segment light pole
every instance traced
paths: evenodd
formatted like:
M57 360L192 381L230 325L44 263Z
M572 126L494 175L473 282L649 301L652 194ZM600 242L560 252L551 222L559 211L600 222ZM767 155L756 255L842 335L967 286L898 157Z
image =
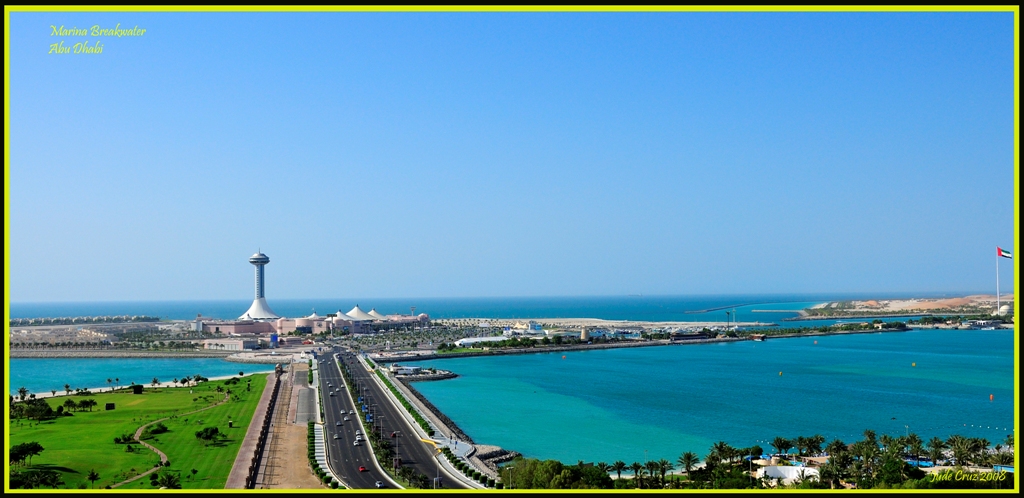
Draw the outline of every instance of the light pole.
M440 456L442 452L441 449L435 447L436 451L435 455L436 471L436 476L434 482L434 489L437 489L439 482L440 476L439 478Z

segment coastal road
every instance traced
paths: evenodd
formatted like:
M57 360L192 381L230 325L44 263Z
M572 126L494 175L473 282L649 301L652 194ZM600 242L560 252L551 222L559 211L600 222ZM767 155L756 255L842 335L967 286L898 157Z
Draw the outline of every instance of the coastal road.
M346 484L358 489L375 489L377 480L388 484L388 480L383 476L374 463L372 452L364 434L364 440L360 446L354 446L355 430L363 430L356 417L359 412L347 392L339 369L331 353L319 354L316 361L324 361L318 365L325 420L325 432L329 463L336 474L344 480ZM358 471L360 466L367 468L365 472ZM328 394L338 389L333 397ZM349 421L343 421L345 416L350 417ZM336 433L340 439L332 438ZM356 413L348 416L349 411Z
M383 435L388 436L394 433L398 436L391 439L395 444L396 452L400 457L402 465L410 467L417 472L432 478L440 475L443 488L469 489L466 485L440 471L433 447L421 441L415 430L386 396L381 387L372 378L373 373L369 373L354 353L340 353L338 357L342 364L347 366L352 378L362 393L368 405L374 406L374 422L383 426Z

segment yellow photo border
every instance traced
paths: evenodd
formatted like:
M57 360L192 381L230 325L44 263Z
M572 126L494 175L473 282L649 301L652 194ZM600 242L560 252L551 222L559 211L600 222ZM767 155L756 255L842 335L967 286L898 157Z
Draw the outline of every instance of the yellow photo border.
M1014 248L1019 247L1019 66L1019 6L916 6L657 6L380 6L65 6L5 6L5 153L4 176L5 208L5 293L5 342L9 345L10 337L10 66L10 16L12 12L632 12L926 12L1014 12ZM965 492L1016 493L1020 490L1019 474L1014 471L1014 489L1008 490L900 490L896 492L959 493ZM258 490L203 489L199 490L177 490L173 492L224 493L251 493L255 492L290 493L298 490ZM624 490L518 490L514 493L547 493L556 492L579 493L620 493ZM1014 327L1014 376L1019 379L1020 334ZM1014 434L1019 433L1019 384L1014 385ZM10 392L10 350L4 346L5 369L4 380L5 391ZM4 492L51 493L58 490L10 490L9 473L4 473ZM137 493L139 490L60 490L72 493ZM404 493L452 492L452 490L373 490L386 493ZM699 492L764 493L768 490L699 490ZM10 412L4 414L4 440L9 440ZM459 493L501 493L509 490L466 490ZM1014 263L1014 285L1019 281L1019 267ZM647 493L667 493L662 490L638 490L630 492ZM859 493L871 492L888 493L895 490L858 490ZM301 491L331 493L339 490L323 489ZM786 490L786 492L821 492L825 490ZM5 443L5 461L9 461L9 446ZM1014 305L1014 325L1019 315ZM1015 471L1019 461L1015 450ZM851 490L835 490L841 494Z

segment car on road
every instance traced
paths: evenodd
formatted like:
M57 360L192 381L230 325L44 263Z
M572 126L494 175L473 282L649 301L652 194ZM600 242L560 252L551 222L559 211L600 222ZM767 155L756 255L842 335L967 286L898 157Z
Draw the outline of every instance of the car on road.
M354 415L354 411L353 410L349 410L349 415Z
M336 424L336 426L340 426L342 425L341 421L337 421Z
M334 434L333 437L333 439L340 439L340 436L338 434Z
M351 419L346 415L343 420L348 421Z
M376 481L375 484L376 487L379 488L383 488L384 486L384 484L380 481Z
M358 470L360 471L358 472L366 472L367 470L365 466L360 466Z
M361 442L359 440L355 440L353 445L356 446L361 446Z
M330 392L329 395L330 396L335 396L335 393L334 392Z
M397 431L391 433L391 437L393 438L397 437Z

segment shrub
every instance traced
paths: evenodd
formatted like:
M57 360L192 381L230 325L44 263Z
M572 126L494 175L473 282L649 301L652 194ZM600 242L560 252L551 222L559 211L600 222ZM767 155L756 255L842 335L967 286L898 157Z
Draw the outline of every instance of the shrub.
M502 482L498 482L494 484L495 489L503 489L504 487L503 483Z
M337 489L338 487L338 482L334 481L332 481L331 484L331 488L333 489Z

